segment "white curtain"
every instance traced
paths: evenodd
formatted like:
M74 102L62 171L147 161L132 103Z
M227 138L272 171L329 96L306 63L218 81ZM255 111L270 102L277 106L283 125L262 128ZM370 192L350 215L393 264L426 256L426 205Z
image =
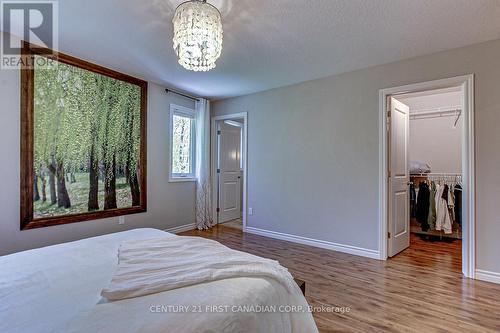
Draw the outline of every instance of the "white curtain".
M196 186L196 226L198 230L203 230L213 227L213 221L212 211L211 188L210 155L210 102L205 99L200 99L196 104L196 175L197 179Z

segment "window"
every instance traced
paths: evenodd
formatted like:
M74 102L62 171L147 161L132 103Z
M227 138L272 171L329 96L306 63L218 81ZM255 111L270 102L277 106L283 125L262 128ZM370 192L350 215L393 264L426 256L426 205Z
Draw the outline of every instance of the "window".
M146 212L146 116L147 82L99 66L73 57L45 49L35 48L26 42L22 53L30 60L22 62L21 81L21 229L29 229L143 212Z
M195 181L195 148L196 140L195 135L196 129L195 110L175 105L172 104L170 108L170 181Z

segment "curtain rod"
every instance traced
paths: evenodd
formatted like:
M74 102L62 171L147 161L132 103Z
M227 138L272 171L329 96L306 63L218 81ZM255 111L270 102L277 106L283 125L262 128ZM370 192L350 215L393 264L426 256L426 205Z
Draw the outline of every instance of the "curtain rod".
M190 99L195 100L193 101L197 101L201 100L199 98L176 91L175 90L166 88L165 90L167 93L171 93L170 92L184 97Z

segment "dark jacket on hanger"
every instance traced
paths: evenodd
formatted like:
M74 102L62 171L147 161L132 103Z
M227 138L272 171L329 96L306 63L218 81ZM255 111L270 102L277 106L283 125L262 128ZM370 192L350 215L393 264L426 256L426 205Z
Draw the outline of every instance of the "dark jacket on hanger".
M410 212L411 218L415 218L416 216L416 196L415 185L412 183L410 186Z
M459 184L457 184L454 189L455 203L454 210L455 208L455 219L457 223L461 226L462 224L462 186Z
M417 200L417 206L416 219L420 224L423 231L429 231L428 219L430 203L430 190L428 184L424 182L419 183L419 188Z
M445 183L442 195L442 199L444 199L448 204L448 198L449 186L446 184Z

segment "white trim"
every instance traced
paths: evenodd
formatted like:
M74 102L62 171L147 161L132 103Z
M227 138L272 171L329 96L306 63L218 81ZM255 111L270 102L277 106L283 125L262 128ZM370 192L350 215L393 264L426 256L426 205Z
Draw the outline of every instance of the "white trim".
M373 259L379 259L380 256L379 251L370 249L336 243L299 236L284 233L272 231L251 227L246 227L246 232L258 235L292 242L311 246L346 253L354 255L366 257Z
M191 224L187 224L170 228L163 230L167 232L176 234L179 233L196 229L195 223L189 223Z
M196 182L197 180L196 178L188 177L169 177L169 181L170 183L185 182Z
M465 233L463 230L462 255L462 270L464 275L473 279L475 278L476 260L475 254L476 249L475 240L475 227L476 229L475 218L475 135L474 84L474 75L469 75L462 85L462 90L464 98L463 112L464 122L463 134L466 144L463 144L462 156L468 157L462 162L463 168L463 175L462 179L466 181L465 186L465 196L467 204L463 208L463 216L466 216L466 221L462 223Z
M242 154L243 160L243 208L242 207L243 232L246 232L247 218L248 214L247 209L247 200L248 162L248 112L242 112L240 113L216 116L212 117L211 124L211 152L212 186L212 196L213 210L214 224L218 224L217 203L218 188L217 185L217 163L216 159L217 153L217 149L216 145L217 141L217 122L222 120L243 119L243 150Z
M475 271L475 277L478 281L479 280L500 284L500 273L483 270L477 269Z
M168 170L169 172L169 182L189 182L196 181L195 173L196 167L196 110L182 106L174 104L170 104L169 119L169 162ZM191 129L191 146L192 172L181 176L172 173L172 161L173 153L172 155L173 143L173 117L174 113L180 114L193 119Z
M387 97L391 95L453 87L461 87L464 97L463 106L464 126L463 137L467 143L463 145L462 159L464 186L464 200L466 204L463 208L463 226L462 259L462 270L464 275L471 278L475 278L475 158L474 135L474 74L462 76L383 89L379 90L379 190L380 194L379 203L379 251L381 260L387 260L387 255L388 205L388 160L387 119Z

